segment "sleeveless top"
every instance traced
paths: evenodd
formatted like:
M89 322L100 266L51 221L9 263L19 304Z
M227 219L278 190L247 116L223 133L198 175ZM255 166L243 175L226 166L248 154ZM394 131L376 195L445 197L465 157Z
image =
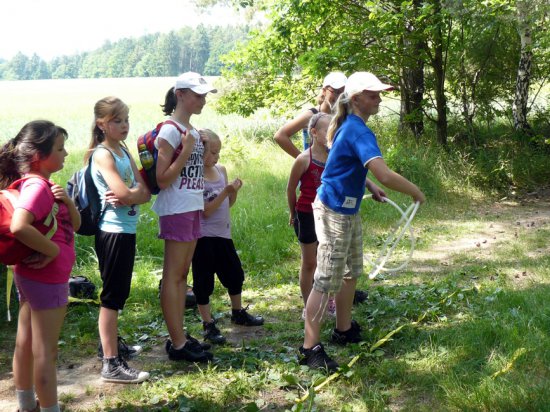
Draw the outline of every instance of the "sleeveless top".
M117 206L116 208L108 203L99 225L100 230L111 233L124 233L135 234L139 215L139 205L125 206ZM113 156L118 174L124 183L129 188L136 186L136 180L131 165L129 155L123 147L122 150L124 155L120 156L113 151L102 145L98 145L96 150L102 148L109 151ZM100 196L102 206L105 206L105 193L109 190L109 186L93 161L91 163L91 172L94 183Z
M228 239L231 239L229 203L229 199L227 196L221 204L209 217L201 219L201 237L220 237ZM216 181L209 181L204 178L204 189L203 196L205 204L213 200L222 192L226 185L224 176L216 165L215 167L219 177Z
M300 194L295 207L296 210L302 212L313 212L311 204L312 204L316 196L317 190L321 183L321 176L325 168L325 164L312 158L312 152L309 148L310 162L307 169L300 179Z
M306 126L303 130L302 128L303 144L304 150L307 150L310 146L310 139L308 131L308 126ZM315 108L314 108L307 109L313 113L313 115L317 114L319 111L319 110ZM309 126L309 121L308 124Z

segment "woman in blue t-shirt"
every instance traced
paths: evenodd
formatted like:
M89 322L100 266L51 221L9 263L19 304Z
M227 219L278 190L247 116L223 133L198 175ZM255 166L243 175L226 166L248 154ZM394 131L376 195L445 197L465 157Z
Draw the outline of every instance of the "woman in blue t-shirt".
M339 344L355 343L361 341L360 326L350 318L356 283L363 270L362 224L358 211L366 187L377 196L385 194L367 178L367 171L371 171L381 184L389 188L411 196L414 201L424 202L425 197L418 187L397 173L389 169L383 159L374 134L366 124L370 116L378 112L381 100L379 92L394 89L391 85L384 84L373 74L366 72L356 72L348 78L344 92L338 99L336 115L332 120L327 133L327 139L330 150L316 199L313 205L316 232L318 239L317 266L314 276L314 287L307 300L304 343L300 350L302 358L299 362L313 368L336 370L339 365L326 354L320 340L320 330L323 310L330 295L335 295L336 305L336 327L331 334L332 341Z

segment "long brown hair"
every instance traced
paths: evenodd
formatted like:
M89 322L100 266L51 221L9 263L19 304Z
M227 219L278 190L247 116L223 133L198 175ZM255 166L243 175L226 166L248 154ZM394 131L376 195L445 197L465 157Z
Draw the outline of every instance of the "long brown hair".
M5 188L14 181L20 178L25 174L30 172L32 163L37 160L41 160L49 156L52 152L56 137L62 135L65 139L69 136L66 130L50 121L44 120L37 120L26 123L16 136L8 141L0 150L0 188Z

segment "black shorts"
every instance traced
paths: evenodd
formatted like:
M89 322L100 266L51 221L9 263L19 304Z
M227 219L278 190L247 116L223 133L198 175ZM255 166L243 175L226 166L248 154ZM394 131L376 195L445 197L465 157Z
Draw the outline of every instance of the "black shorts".
M214 274L217 274L218 278L222 284L228 291L229 295L236 295L241 294L244 281L244 272L232 239L217 237L203 237L198 239L192 260L193 282L193 291L196 297L198 304L205 305L209 303L209 298L212 294L214 290Z
M317 242L317 237L315 231L315 226L313 212L307 212L295 211L294 216L294 229L300 243L309 244Z
M114 233L99 231L95 237L95 248L99 263L99 268L103 284L103 288L100 296L101 306L113 310L122 310L126 301L129 296L136 249L136 235L125 233Z

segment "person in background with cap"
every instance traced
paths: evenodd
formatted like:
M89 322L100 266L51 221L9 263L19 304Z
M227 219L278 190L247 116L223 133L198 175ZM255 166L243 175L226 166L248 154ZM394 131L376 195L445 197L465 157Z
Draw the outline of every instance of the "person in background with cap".
M310 140L307 128L310 120L314 114L321 112L331 114L334 105L339 96L343 92L347 78L345 74L340 72L331 72L324 78L321 91L317 98L318 108L313 107L303 112L293 119L284 125L275 133L274 138L278 145L286 152L295 158L302 152L292 142L291 137L301 130L303 135L303 147L305 151L310 145Z
M184 313L187 290L187 278L196 244L200 234L200 221L204 203L203 198L204 180L203 176L205 143L190 122L191 116L200 114L206 102L206 94L218 92L199 73L185 72L177 78L174 86L169 89L166 95L162 112L178 125L166 123L162 126L155 141L158 151L156 174L157 182L161 190L151 208L159 215L159 238L164 239L164 259L162 281L160 296L161 307L170 337L165 345L170 360L186 360L192 362L207 362L214 357L208 350L209 345L202 344L184 331Z
M351 309L357 280L363 271L362 221L358 211L366 188L372 191L372 183L366 177L369 170L384 186L411 196L415 202L425 202L425 197L418 187L389 168L384 161L375 136L366 123L370 116L379 112L380 92L394 89L391 85L383 84L373 73L357 72L348 77L344 92L337 101L335 115L331 121L327 134L327 144L330 149L325 168L313 207L316 232L319 242L314 284L306 305L305 334L303 346L299 348L301 356L300 363L316 369L323 369L334 372L339 364L327 355L320 340L322 314L330 296L335 294L336 306L336 328L332 331L331 340L338 344L356 343L362 341L360 324L351 319ZM378 194L385 196L379 188Z

